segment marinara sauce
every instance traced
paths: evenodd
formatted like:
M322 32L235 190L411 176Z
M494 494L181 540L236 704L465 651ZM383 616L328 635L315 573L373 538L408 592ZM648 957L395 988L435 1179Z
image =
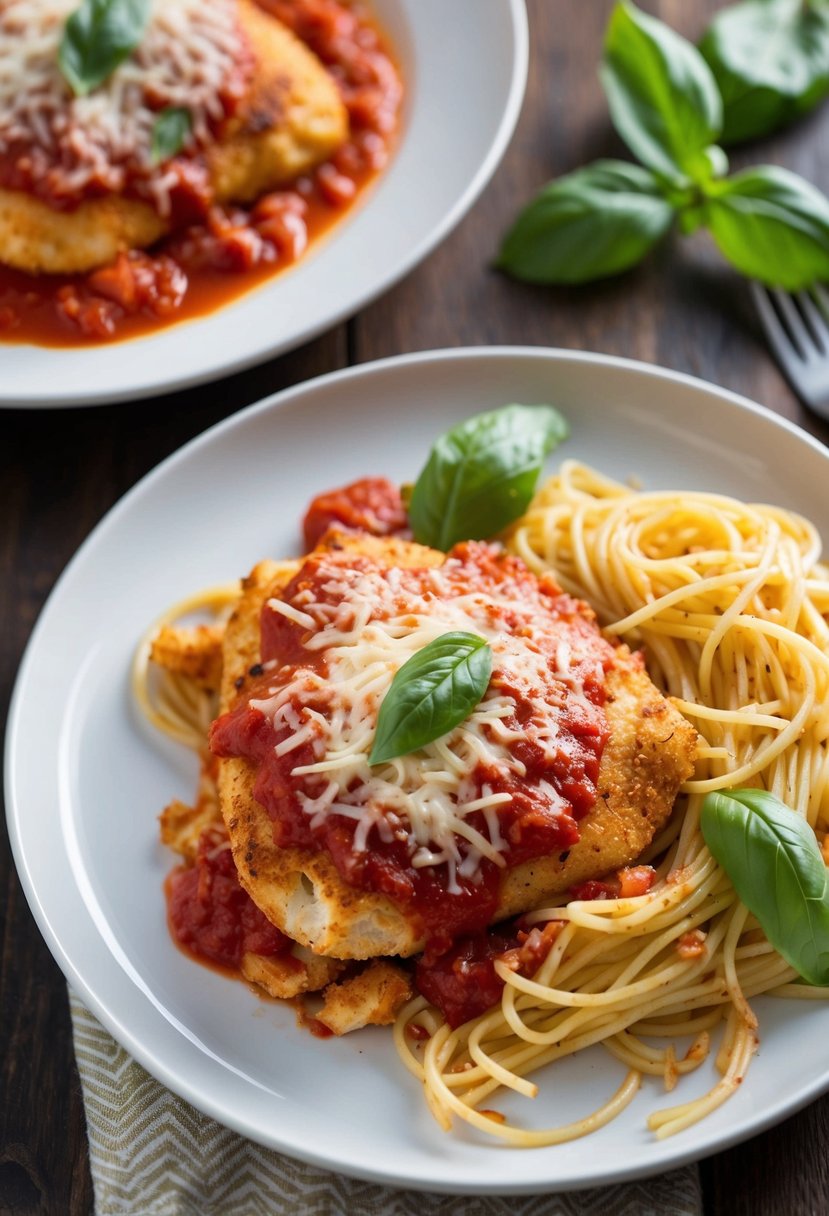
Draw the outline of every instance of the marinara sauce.
M288 25L319 56L337 83L350 118L350 138L317 170L266 195L250 207L212 206L198 163L179 157L164 167L180 176L173 203L178 216L193 216L193 221L147 251L126 251L111 265L82 276L30 275L0 266L0 341L67 348L141 336L173 322L205 316L265 282L293 263L353 206L387 162L395 142L402 89L399 73L381 34L365 5L337 0L256 0L260 7Z
M329 528L334 526L352 531L362 531L374 536L388 536L411 539L408 519L399 488L386 478L367 476L344 487L322 493L313 499L303 519L303 538L307 552L314 548Z
M432 569L391 570L367 556L330 552L312 554L279 598L287 605L321 605L321 613L335 612L343 605L337 577L388 579L392 598L399 593L423 598L495 596L487 610L497 628L520 638L525 627L520 612L494 600L507 584L510 602L532 604L549 629L544 638L532 637L538 659L532 679L548 684L556 715L555 746L551 748L535 733L539 690L494 665L491 686L510 699L514 708L502 722L514 737L510 752L523 768L523 774L479 762L467 776L469 801L483 790L511 795L497 810L503 857L509 866L568 848L579 838L578 822L595 804L600 760L608 732L604 706L606 673L615 656L581 603L564 594L550 578L537 579L520 560L478 541L455 546L441 569L443 588L435 592ZM449 877L446 865L413 866L407 833L373 825L362 843L356 840L357 819L331 810L323 816L311 815L303 807L321 792L326 780L315 777L310 785L296 771L320 759L312 736L287 750L278 746L290 739L305 708L324 717L329 707L325 650L305 647L309 627L265 605L260 625L262 669L243 689L237 706L214 722L209 742L215 755L245 757L257 767L254 796L271 817L276 845L328 851L345 883L389 896L420 920L434 952L461 935L481 929L495 917L501 867L484 855L472 876ZM276 726L260 707L280 686L287 687L298 670L322 676L320 691L290 704L295 727ZM565 643L576 657L571 671L582 693L569 698L561 686L553 686L556 650ZM490 829L482 811L472 811L464 821L485 836ZM467 845L458 839L462 856Z
M440 954L428 952L418 959L415 970L415 984L419 992L441 1011L449 1025L454 1028L480 1015L500 1001L505 982L495 970L495 961L501 961L511 970L531 977L542 964L565 925L564 921L553 921L528 929L520 918L516 922L505 924L461 938Z
M169 927L176 943L197 960L234 973L239 972L243 956L248 952L267 957L290 954L293 943L269 921L240 886L227 835L222 829L216 828L202 832L194 865L176 867L166 882Z

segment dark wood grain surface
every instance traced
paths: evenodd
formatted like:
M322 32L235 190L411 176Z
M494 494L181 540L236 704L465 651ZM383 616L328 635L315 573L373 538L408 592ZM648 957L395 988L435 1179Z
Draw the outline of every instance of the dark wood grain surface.
M483 197L439 249L396 288L350 321L300 350L231 379L154 401L72 410L0 412L0 704L5 715L18 664L34 622L57 577L83 539L119 497L167 454L207 427L267 393L343 366L418 349L497 343L551 345L625 355L697 375L757 400L827 441L829 429L802 409L777 370L759 332L744 283L723 264L705 236L672 240L643 267L616 282L575 290L541 290L514 284L488 268L500 235L521 203L546 180L599 155L625 155L610 127L595 71L610 0L529 0L532 52L527 98L513 144ZM31 920L4 836L0 857L2 901L2 960L0 974L0 1212L29 1216L80 1216L92 1210L92 1196L79 1085L73 1058L65 984ZM829 1098L821 1099L769 1132L702 1163L706 1216L809 1216L829 1210ZM768 160L793 168L829 192L829 106L792 130L733 156L735 165ZM655 0L647 6L693 37L718 5L708 0Z

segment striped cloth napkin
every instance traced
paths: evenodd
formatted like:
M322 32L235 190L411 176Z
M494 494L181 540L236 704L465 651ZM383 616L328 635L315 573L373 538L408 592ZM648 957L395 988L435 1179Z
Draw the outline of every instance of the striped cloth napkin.
M164 1088L128 1055L70 992L75 1049L84 1097L97 1216L453 1216L703 1216L698 1170L690 1166L652 1179L603 1188L549 1196L465 1198L394 1190L323 1171L254 1144L202 1114Z

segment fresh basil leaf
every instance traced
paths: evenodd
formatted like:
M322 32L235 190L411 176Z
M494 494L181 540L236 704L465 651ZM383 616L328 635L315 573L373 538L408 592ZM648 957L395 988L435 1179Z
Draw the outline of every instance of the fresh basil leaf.
M723 142L733 143L766 135L787 124L816 105L829 91L829 5L801 0L746 0L720 11L706 30L699 47L712 70L722 95L724 110Z
M412 752L447 734L465 720L480 701L488 687L492 665L492 653L487 641L474 634L458 631L442 635L416 653L398 670L381 704L374 742L369 758L370 765L378 764Z
M717 140L722 126L722 104L712 72L696 48L662 22L638 10L629 0L619 0L611 15L606 35L601 77L615 128L633 153L644 164L671 181L697 179L708 175L709 167L703 156L706 148Z
M158 164L171 158L181 150L188 138L192 128L191 112L185 107L168 107L158 113L152 130L151 153L153 163Z
M787 290L799 290L829 278L829 199L799 176L777 166L759 166L709 187L705 204L705 221L722 253L743 274Z
M803 978L813 985L829 986L829 876L813 833L804 819L769 792L753 789L735 789L707 795L701 810L701 828L708 848L728 875L741 901L758 919L770 943Z
M58 54L60 69L75 94L82 97L100 86L132 52L140 42L149 18L151 0L81 0L80 7L67 18Z
M565 176L547 185L518 217L504 240L496 266L522 280L535 283L580 283L620 273L639 262L670 227L674 210L663 196L658 179L649 170L620 161L604 160Z
M569 433L568 424L558 411L547 405L529 406L513 404L474 416L445 433L436 441L411 493L408 511L415 541L446 551L459 541L492 537L523 513L531 499L544 459Z

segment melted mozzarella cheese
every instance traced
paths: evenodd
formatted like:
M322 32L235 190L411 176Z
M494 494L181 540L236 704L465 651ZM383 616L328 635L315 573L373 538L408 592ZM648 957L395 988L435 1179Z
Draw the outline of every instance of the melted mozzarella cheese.
M512 753L516 740L525 740L549 762L566 757L575 744L572 736L558 727L566 706L579 702L588 713L596 714L573 670L577 663L582 677L588 669L601 678L601 660L588 639L575 648L565 640L550 646L551 613L542 601L528 602L508 581L492 590L460 594L447 577L452 558L443 568L417 574L426 583L414 591L404 571L362 571L332 564L318 601L309 587L295 593L290 602L272 598L266 608L307 629L302 645L309 654L309 666L290 669L289 682L269 688L270 695L250 703L268 717L281 738L275 749L281 757L310 742L316 760L293 768L300 804L315 828L331 813L355 820L354 850L365 851L372 828L383 839L405 841L413 867L448 866L448 890L458 891L457 876L475 880L484 856L502 867L508 846L499 829L498 808L512 802L513 793L492 787L526 778L526 766ZM368 764L380 706L398 669L419 650L447 632L459 630L485 637L493 652L493 674L484 698L461 725L418 751L375 766ZM536 802L555 814L571 809L549 781L536 777L526 785ZM510 690L520 693L526 722L517 726L515 697ZM474 811L482 813L485 832L469 821ZM310 663L322 656L325 672Z
M211 130L223 117L221 94L246 48L234 0L153 0L148 26L137 49L103 84L86 97L74 97L58 66L58 50L67 18L78 6L79 0L0 0L0 153L22 145L30 159L33 179L50 174L59 176L59 193L79 194L90 181L116 193L124 188L127 171L147 178L148 190L163 215L170 210L169 192L176 179L152 164L152 131L159 111L167 107L185 107L192 118L191 147L203 146L212 138Z

